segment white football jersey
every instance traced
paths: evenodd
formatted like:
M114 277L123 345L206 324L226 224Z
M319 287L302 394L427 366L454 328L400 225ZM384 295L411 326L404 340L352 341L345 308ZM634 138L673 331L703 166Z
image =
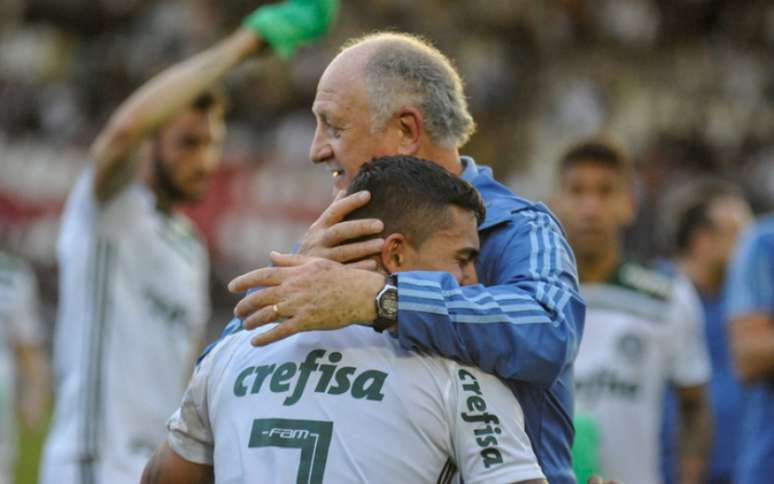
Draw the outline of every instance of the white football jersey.
M670 279L661 274L632 263L621 265L612 281L602 284L582 284L581 293L587 303L586 323L583 337L575 363L575 419L584 419L597 429L600 473L609 479L615 479L628 484L656 484L662 482L660 467L661 446L660 434L664 391L669 381L679 387L700 385L709 381L710 365L704 340L702 307L694 288L685 277Z
M189 221L180 214L166 214L156 209L155 196L145 184L133 183L103 205L98 204L93 191L93 169L88 169L78 181L68 200L63 217L58 248L60 275L60 304L55 337L55 364L56 402L53 424L46 447L45 461L53 465L68 462L85 462L83 473L93 473L88 464L95 463L103 467L94 478L99 482L138 482L147 459L164 437L164 424L177 405L184 389L209 315L207 252Z
M15 347L20 346L39 346L43 343L41 322L39 315L39 304L37 282L30 266L25 261L0 252L0 484L11 483L10 473L15 455L15 446L16 442L15 425L16 418L15 409L16 396L14 387L16 375L15 359Z
M263 484L307 483L311 484L450 483L457 468L465 483L507 483L543 477L525 430L522 409L509 388L494 376L447 359L403 349L394 337L363 326L350 326L341 330L304 333L262 348L251 347L250 337L255 334L243 330L225 338L203 359L192 378L179 410L170 418L168 442L175 451L189 461L214 465L215 481L220 484L259 482Z

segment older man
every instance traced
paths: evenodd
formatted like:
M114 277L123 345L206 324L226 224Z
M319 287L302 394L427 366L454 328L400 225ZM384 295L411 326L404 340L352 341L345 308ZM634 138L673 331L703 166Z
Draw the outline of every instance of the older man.
M468 112L461 81L447 57L427 43L407 34L379 33L349 43L331 63L321 77L313 107L318 127L309 153L314 162L328 164L338 189L344 189L364 161L383 155L408 154L435 161L440 166L472 183L483 195L488 215L480 226L481 252L476 265L481 284L462 288L448 272L411 271L398 274L396 287L386 286L384 275L341 264L357 261L381 250L383 239L362 240L383 230L379 220L342 221L346 214L368 202L368 193L360 193L336 200L308 230L299 253L331 260L274 257L277 267L260 269L231 282L231 290L241 291L260 286L270 287L247 296L235 310L250 329L282 317L286 321L252 339L260 346L302 331L339 328L361 321L380 330L389 328L404 349L428 349L501 376L518 397L524 410L527 433L549 483L574 483L569 449L573 438L572 415L572 367L583 327L584 305L579 296L575 260L558 223L546 207L517 197L493 179L491 170L458 153L475 128ZM376 300L388 294L398 299L397 311L377 311ZM235 321L226 332L241 325Z

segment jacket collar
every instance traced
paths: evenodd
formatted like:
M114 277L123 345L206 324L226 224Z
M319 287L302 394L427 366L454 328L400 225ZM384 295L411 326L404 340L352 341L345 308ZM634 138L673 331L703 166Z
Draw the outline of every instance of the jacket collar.
M483 231L511 220L511 214L533 205L524 199L517 197L507 188L494 179L491 168L477 165L472 157L462 156L461 160L464 167L461 177L473 185L479 192L483 198L486 210L486 216L484 221L479 227L479 231Z

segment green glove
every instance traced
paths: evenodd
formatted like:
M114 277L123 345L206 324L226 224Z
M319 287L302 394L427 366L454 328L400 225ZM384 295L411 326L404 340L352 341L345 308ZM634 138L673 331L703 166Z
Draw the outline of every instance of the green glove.
M317 40L325 34L336 16L340 0L287 0L283 3L261 6L243 20L243 26L254 31L267 41L278 55L287 58L292 56L296 48L303 44Z

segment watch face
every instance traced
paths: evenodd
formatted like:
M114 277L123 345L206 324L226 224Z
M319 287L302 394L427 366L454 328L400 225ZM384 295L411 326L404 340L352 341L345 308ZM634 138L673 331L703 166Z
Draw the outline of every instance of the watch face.
M380 302L380 307L383 313L383 317L388 317L394 319L397 314L398 309L397 298L397 291L393 290L386 290L382 295Z
M385 310L389 313L397 313L397 298L395 292L390 291L385 294L383 301L383 306Z

